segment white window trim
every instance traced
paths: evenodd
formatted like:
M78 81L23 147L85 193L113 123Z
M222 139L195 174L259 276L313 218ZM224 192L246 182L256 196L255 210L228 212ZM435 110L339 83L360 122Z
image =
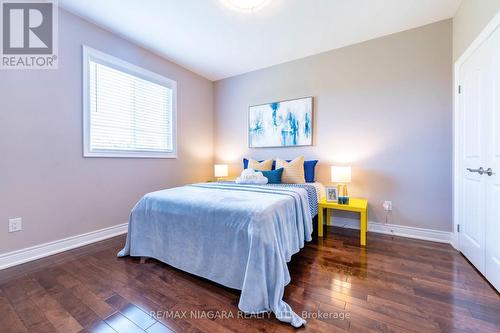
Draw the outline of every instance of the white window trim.
M177 82L145 69L84 45L83 46L83 141L83 157L138 158L177 158ZM89 65L89 59L113 68L172 89L172 152L154 152L113 150L93 151L90 150L90 94Z

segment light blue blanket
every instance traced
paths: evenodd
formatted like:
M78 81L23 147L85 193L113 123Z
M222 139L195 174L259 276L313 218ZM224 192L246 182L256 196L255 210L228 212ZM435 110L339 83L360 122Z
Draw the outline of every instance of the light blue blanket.
M211 280L228 287L241 290L239 309L252 314L273 311L278 319L297 327L305 324L305 320L292 311L290 306L282 300L285 286L291 281L287 265L293 255L303 247L305 241L310 241L313 227L307 192L303 187L279 187L252 185L239 185L228 183L202 183L164 190L147 194L136 205L130 214L127 239L124 249L119 252L118 256L141 256L154 258L182 270Z

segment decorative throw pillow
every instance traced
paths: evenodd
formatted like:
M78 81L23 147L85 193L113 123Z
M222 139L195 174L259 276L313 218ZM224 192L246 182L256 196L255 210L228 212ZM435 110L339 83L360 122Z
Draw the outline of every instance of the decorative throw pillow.
M243 169L247 169L248 168L249 160L247 158L243 158ZM275 168L275 162L273 159L272 164L272 169L270 170L274 170ZM260 160L258 161L259 163L266 162L264 160Z
M268 184L281 184L282 180L283 168L280 168L275 170L269 171L261 171L264 177L266 177L268 180Z
M305 160L304 162L304 166L305 180L307 183L311 183L315 182L315 167L318 162L318 160ZM291 162L291 160L286 160L287 162ZM273 170L274 168L274 162L273 164Z
M250 169L266 171L272 170L272 167L273 161L271 160L257 161L253 159L248 159L248 162L246 168L244 165L244 169L250 168Z
M243 158L243 169L247 169L248 167L248 162L249 162L247 158ZM258 161L261 162L263 162L263 160Z
M318 162L318 160L311 160L307 161L304 161L304 167L305 177L305 181L309 183L315 182L315 167Z
M304 158L305 157L301 156L289 162L278 158L276 160L276 168L284 168L282 178L282 183L292 183L301 184L305 183L304 166Z

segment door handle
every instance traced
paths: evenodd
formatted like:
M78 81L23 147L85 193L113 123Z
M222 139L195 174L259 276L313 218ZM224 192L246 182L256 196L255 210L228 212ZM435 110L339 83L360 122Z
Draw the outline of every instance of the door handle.
M494 174L492 169L490 168L488 168L485 172L488 176L492 176Z
M485 171L484 171L483 167L479 167L481 168L475 169L467 168L468 171L474 173L478 173L480 175L484 174Z

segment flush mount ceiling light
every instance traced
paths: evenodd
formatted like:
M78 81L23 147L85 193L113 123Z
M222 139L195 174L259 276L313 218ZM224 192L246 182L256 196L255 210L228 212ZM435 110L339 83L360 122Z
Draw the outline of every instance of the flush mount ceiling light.
M266 6L269 2L271 0L222 0L223 3L231 9L243 12L255 12L261 9Z

